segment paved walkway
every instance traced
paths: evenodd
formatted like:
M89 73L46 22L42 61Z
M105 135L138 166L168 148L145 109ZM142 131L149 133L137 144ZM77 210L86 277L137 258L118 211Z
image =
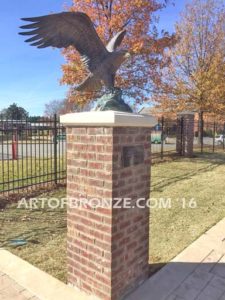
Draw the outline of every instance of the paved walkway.
M204 234L146 282L132 294L127 297L126 300L225 300L225 218ZM73 288L66 285L5 250L0 249L0 300L74 300L96 300L96 297L89 296Z
M23 287L18 284L8 276L5 274L0 272L0 300L40 300L32 294Z
M224 219L213 227L187 248L174 259L147 281L137 290L126 299L133 300L141 299L139 300L225 300L225 219Z
M74 288L67 285L23 260L16 256L5 250L0 248L0 300L69 300L100 300L96 297L87 295L84 293Z

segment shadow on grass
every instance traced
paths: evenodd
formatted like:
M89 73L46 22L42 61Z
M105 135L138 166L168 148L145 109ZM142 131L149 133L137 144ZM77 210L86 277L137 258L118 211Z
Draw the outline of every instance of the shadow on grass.
M195 153L195 157L200 160L206 161L217 164L224 164L225 162L225 152L221 151L222 152L217 152L215 153L211 152Z
M162 177L158 176L157 177L161 179L160 182L154 183L156 184L153 183L151 187L151 191L162 192L163 188L167 187L172 184L176 183L180 181L192 178L194 176L199 175L206 172L215 170L218 166L225 165L225 153L211 153L205 152L207 153L201 153L195 154L195 158L180 158L176 160L173 161L174 165L174 171L172 175L170 172L168 175L166 168L169 165L165 165L165 173L163 173L169 176L165 178L164 175ZM197 165L205 164L205 166L201 167L196 167L195 170L191 170L187 168L185 173L185 168L184 164L188 164L186 163L199 164ZM176 174L178 169L184 171L184 173L182 174L176 175L174 176L173 174Z
M17 203L23 198L29 199L30 198L35 198L45 193L55 193L63 188L67 188L65 183L58 183L57 185L54 183L50 183L46 184L43 182L44 183L37 184L28 188L26 187L19 189L15 192L2 192L0 189L0 210L6 208L7 206L12 204Z
M43 209L28 209L18 208L18 206L14 204L6 207L0 211L0 247L6 247L10 246L10 241L13 239L24 239L28 245L34 243L31 241L35 241L42 244L49 240L49 238L57 236L66 232L67 223L66 220L66 210L60 208L56 210L52 210L47 208Z
M51 229L51 227L32 228L31 230L25 230L22 232L18 234L12 235L10 238L0 241L0 247L11 247L10 245L10 241L13 239L19 239L23 238L27 243L29 247L29 244L34 244L34 240L36 244L41 244L43 239L47 239L49 237L53 235L60 235L60 233L65 233L66 231L67 226L66 222L62 225L54 226L54 229ZM14 245L13 248L16 248ZM18 248L20 247L19 245Z

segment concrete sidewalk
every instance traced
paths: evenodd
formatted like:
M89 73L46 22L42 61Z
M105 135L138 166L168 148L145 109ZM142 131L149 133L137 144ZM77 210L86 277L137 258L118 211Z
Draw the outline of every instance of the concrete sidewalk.
M93 296L86 295L86 294L74 288L67 285L23 260L7 251L3 249L0 249L0 300L68 300L100 300Z
M0 272L0 299L3 300L14 300L12 299L19 300L40 300L23 287L18 284L7 275L3 273Z
M125 300L225 300L225 219L223 219L188 247L174 259L137 289L134 293L128 296ZM0 300L63 300L67 299L72 300L93 300L98 298L84 294L76 289L68 286L5 250L0 249Z
M141 299L139 300L225 300L225 218L194 242L174 259L147 281L137 290L126 299L133 300Z

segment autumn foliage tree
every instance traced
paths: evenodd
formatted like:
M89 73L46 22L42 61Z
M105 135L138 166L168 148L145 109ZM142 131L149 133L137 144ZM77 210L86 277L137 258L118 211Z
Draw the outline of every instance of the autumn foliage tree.
M164 50L172 45L173 39L166 31L159 34L156 27L157 21L155 14L158 11L166 7L166 1L150 0L74 0L72 6L68 10L75 11L82 11L88 14L88 15L94 23L98 34L105 44L117 33L122 29L126 28L127 34L122 46L128 49L132 56L130 60L121 68L117 77L116 85L122 88L129 97L129 99L133 99L137 103L141 103L149 98L149 94L156 84L160 83L161 75L161 71L166 64L163 54ZM73 87L82 81L87 74L78 53L74 48L71 47L66 49L63 53L66 59L66 64L62 66L63 74L62 83L71 86L70 93L70 100L82 105L95 98L99 95L95 93L74 94Z
M201 116L203 112L210 112L218 115L225 112L225 22L225 11L223 3L217 0L194 0L187 5L185 10L176 26L176 34L177 42L174 48L167 51L167 56L171 62L168 68L164 68L163 82L160 86L157 93L153 97L159 107L166 111L170 111L193 110L198 111Z

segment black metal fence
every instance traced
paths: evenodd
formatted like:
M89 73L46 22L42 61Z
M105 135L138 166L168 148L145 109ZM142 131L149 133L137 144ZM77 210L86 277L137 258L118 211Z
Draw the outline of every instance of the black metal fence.
M182 136L183 134L182 118L176 119L175 117L174 119L162 116L163 117L158 118L158 124L152 129L151 140L151 147L152 157L158 159L158 158L162 159L169 156L178 155L182 155L183 150L182 148L183 146L181 142L181 149L177 149L177 139L183 140ZM194 121L194 150L197 152L217 152L225 150L225 122L221 121L212 121L202 119Z
M159 119L158 117L158 124L152 129L151 138L151 147L152 157L155 158L159 158L163 159L166 156L176 154L177 131L178 129L178 120L164 117L160 117Z
M194 145L195 149L199 149L202 152L208 151L213 152L222 151L220 150L225 150L225 122L221 121L208 121L201 119L203 120L196 121L195 124L195 134Z
M11 195L25 190L32 191L38 188L47 187L54 185L60 185L66 183L66 129L61 125L57 116L51 119L45 118L34 122L30 119L16 120L7 119L0 115L0 196ZM177 151L177 139L182 138L182 127L178 120L164 117L160 117L157 124L152 130L151 140L152 148L152 157L162 159L166 156L173 155L180 155ZM194 146L197 151L213 151L211 152L225 150L225 122L220 121L214 122L200 120L195 122L194 131L195 131Z
M26 190L31 191L40 187L42 188L53 184L56 185L65 183L66 175L66 137L65 128L61 125L57 116L51 119L47 118L34 122L32 122L29 118L22 120L12 120L4 118L4 116L0 116L0 195L11 195Z

